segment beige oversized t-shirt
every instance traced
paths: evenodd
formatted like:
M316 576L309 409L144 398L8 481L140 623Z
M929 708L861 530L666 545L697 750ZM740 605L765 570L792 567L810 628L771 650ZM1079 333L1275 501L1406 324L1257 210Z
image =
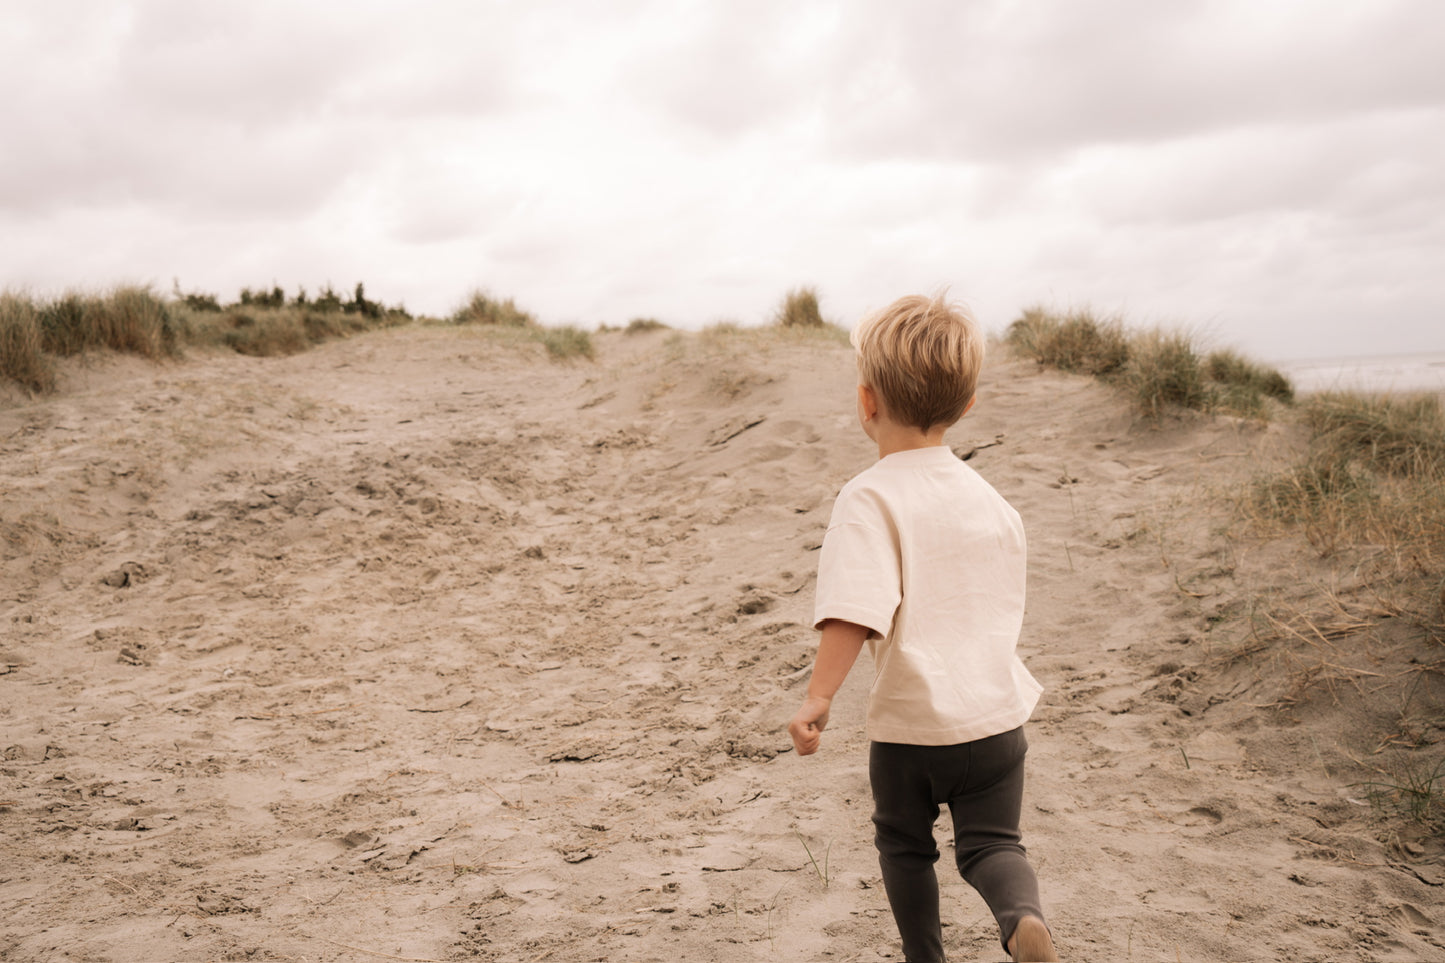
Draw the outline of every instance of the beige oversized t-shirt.
M868 735L874 741L926 745L951 745L1005 732L1026 722L1042 690L1015 653L1025 605L1026 551L1024 531L1018 513L980 476L943 446L892 453L851 480L837 497L821 552L815 606L815 626L831 618L869 627L875 675L867 712Z

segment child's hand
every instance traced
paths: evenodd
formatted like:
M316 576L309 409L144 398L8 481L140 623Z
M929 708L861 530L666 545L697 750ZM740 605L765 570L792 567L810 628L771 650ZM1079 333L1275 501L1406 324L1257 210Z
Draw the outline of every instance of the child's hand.
M828 721L831 700L816 696L808 696L789 724L788 729L796 750L800 756L812 754L819 748L822 732Z

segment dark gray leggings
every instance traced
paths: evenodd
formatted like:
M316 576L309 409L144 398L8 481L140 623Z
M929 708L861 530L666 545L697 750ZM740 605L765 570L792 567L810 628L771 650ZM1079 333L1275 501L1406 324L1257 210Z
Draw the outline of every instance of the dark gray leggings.
M909 963L940 963L944 958L939 910L939 893L934 864L940 856L932 832L941 805L947 805L953 822L956 863L961 876L981 894L996 919L1004 949L1020 919L1028 915L1043 919L1036 877L1024 854L1019 827L1027 743L1022 728L972 742L946 746L927 746L872 742L869 769L875 805L875 836L885 888Z

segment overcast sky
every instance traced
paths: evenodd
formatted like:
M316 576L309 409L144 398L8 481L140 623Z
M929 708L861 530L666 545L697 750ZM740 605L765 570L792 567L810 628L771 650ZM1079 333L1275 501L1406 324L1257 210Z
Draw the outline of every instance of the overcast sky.
M6 3L0 37L0 285L37 294L135 281L234 298L241 285L348 289L363 280L371 297L431 314L450 313L475 287L513 298L547 322L593 324L650 315L685 328L725 319L762 323L792 286L815 285L826 315L845 324L902 294L948 287L999 330L1031 303L1122 313L1130 323L1187 327L1266 359L1445 350L1445 68L1445 3L1323 0L1039 0L1035 2L365 2L74 2Z

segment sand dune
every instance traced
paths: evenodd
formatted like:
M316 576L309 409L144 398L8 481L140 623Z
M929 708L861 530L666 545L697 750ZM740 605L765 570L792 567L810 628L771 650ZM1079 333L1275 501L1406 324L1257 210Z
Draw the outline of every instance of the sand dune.
M829 340L773 334L601 336L596 363L556 364L470 329L408 328L369 335L287 359L205 357L159 366L112 358L69 367L63 393L0 410L0 681L3 958L111 960L899 960L871 843L862 715L867 660L843 690L819 756L797 759L783 729L804 688L815 636L807 627L817 550L835 491L874 456L852 417L850 351ZM1369 715L1394 696L1356 699L1349 683L1369 667L1332 656L1340 687L1305 686L1297 652L1241 653L1243 599L1260 593L1305 607L1334 573L1299 544L1234 538L1208 497L1292 442L1286 430L1197 417L1150 429L1099 384L1003 359L990 363L979 405L950 440L1021 511L1031 536L1030 607L1021 649L1047 690L1033 725L1026 831L1061 951L1071 960L1419 960L1445 957L1441 845L1381 819L1354 787ZM1000 959L988 911L942 862L954 959Z

